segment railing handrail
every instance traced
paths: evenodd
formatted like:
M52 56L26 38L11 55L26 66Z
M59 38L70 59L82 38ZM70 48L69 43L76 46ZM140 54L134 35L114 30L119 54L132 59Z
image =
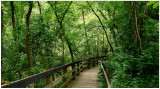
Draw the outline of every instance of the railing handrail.
M55 68L50 69L44 72L36 74L33 75L19 80L12 82L8 84L3 85L0 87L5 88L12 88L10 87L15 88L20 88L25 87L30 84L37 81L38 80L39 80L53 74L54 73L58 72L63 69L65 68L73 65L79 63L83 61L94 59L99 58L104 58L107 56L100 56L102 57L97 57L85 59L79 60L65 65L59 66Z
M111 88L111 86L107 75L103 64L102 63L101 61L100 64L102 71L103 72L106 83L106 85L109 87L107 88Z

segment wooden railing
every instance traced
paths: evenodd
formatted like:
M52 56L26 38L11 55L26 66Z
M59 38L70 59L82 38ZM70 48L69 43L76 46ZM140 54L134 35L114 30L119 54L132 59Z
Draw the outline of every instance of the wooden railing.
M106 88L111 88L110 82L112 81L109 79L111 79L111 75L109 71L106 71L106 69L104 65L103 65L101 61L100 62L101 70L102 70L105 80L106 84Z
M96 64L98 64L98 60L99 60L103 59L101 60L108 58L105 56L100 56L102 57L97 57L86 59L80 60L64 65L54 68L48 70L44 72L33 75L23 79L18 80L14 82L12 82L8 84L3 85L0 87L5 88L21 88L26 87L26 86L39 80L45 78L52 76L53 74L58 72L62 70L66 70L66 72L61 76L56 79L56 80L49 82L47 86L45 87L47 88L51 88L58 84L59 84L59 82L63 81L63 84L59 87L63 88L61 87L66 87L68 83L74 79L77 75L86 68L88 68L92 65L93 66ZM68 67L72 67L72 70L68 72L67 73L67 69ZM73 75L72 76L71 78L67 80L67 78L69 75Z

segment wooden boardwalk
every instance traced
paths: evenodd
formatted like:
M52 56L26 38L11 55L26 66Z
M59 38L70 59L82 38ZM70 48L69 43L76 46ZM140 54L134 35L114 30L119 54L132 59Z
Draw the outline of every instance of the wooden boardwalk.
M97 79L98 81L98 66L91 68L84 71L80 73L80 75L75 78L76 79L72 81L68 86L68 88L98 88Z

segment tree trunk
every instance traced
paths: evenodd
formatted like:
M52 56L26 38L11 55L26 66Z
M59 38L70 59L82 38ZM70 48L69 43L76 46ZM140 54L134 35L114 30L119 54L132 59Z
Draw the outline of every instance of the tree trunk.
M62 39L63 51L62 55L63 57L63 64L65 64L64 57L64 49L65 51L64 46L64 42L63 37Z
M100 23L106 35L107 41L110 46L112 53L114 52L113 49L113 48L108 38L108 36L104 26L103 25L100 18L99 17L95 12L92 7L89 3L88 0L87 2L92 10L99 20Z
M102 56L104 56L104 33L103 35L103 40L102 51Z
M73 53L73 51L71 47L71 44L68 38L66 36L65 39L67 43L70 53L72 62L74 62ZM70 67L72 67L72 71L75 67L75 65L74 64ZM72 76L74 76L75 72L74 73L73 71ZM73 80L75 79L74 77Z
M1 50L2 54L1 57L2 55L1 60L3 57L4 50L3 43L3 34L4 30L3 32L4 25L4 22L3 17L4 13L1 5Z
M40 14L42 14L41 11L41 6L39 2L40 1L37 1L38 3Z
M40 1L36 1L38 2L39 10L41 18L40 18L41 20L40 24L43 24L43 20L42 13L41 6L39 2Z
M138 37L139 43L139 53L141 54L142 49L141 44L141 39L138 31L138 27L137 14L137 5L136 1L133 2L134 6L134 10L135 14L134 12L135 22L135 27L136 33Z
M64 28L63 31L62 39L63 49L63 54L62 52L63 60L63 65L65 65L64 52L65 48L64 47L64 38L63 40L64 32ZM67 73L67 68L64 68L63 70L63 74ZM63 82L65 83L67 79L65 78L67 77L63 77Z
M143 15L141 20L140 31L140 36L142 39L142 34L143 32L142 31L144 18L146 10L147 5L147 1L145 1L145 7L144 5Z
M73 63L74 61L73 56L73 52L70 44L67 42L69 49L72 61Z
M34 67L33 66L33 62L30 51L30 38L29 31L30 33L29 25L29 21L32 10L33 2L29 2L29 8L28 12L26 16L26 22L27 26L26 33L27 31L26 40L26 51L29 63L30 68Z
M14 11L15 7L14 8L14 3L15 2L11 1L11 6L12 18L13 32L14 30L13 36L14 34L14 40L16 41L17 40L16 33L15 20L15 18L14 13L15 15Z
M97 55L99 58L99 32L98 30L98 34L97 43Z

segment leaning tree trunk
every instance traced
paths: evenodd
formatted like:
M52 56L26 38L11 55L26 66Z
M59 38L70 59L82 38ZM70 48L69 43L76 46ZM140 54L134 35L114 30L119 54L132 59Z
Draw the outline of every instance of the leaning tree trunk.
M71 47L71 44L68 38L66 36L65 39L67 43L70 53L71 57L73 63L74 62L73 53L73 51ZM72 66L72 69L76 68L75 67L74 63ZM75 72L74 73L73 71L72 76L74 76ZM75 79L74 77L73 80Z
M30 41L29 43L30 39L29 31L30 33L29 25L29 21L32 10L33 4L33 2L29 2L29 8L28 12L26 16L26 23L27 27L26 32L27 32L26 39L26 51L29 63L29 67L32 68L33 66L33 61L31 56L30 47Z
M41 15L41 6L39 2L40 1L37 1L38 3L40 13Z
M73 57L73 53L70 43L68 41L68 40L67 38L67 43L70 53L72 61L73 63L74 61Z
M95 12L92 7L89 3L88 0L87 2L92 10L99 20L100 23L106 35L107 41L110 46L112 52L113 54L113 48L108 38L108 36L104 26L101 21L101 20L97 14Z

